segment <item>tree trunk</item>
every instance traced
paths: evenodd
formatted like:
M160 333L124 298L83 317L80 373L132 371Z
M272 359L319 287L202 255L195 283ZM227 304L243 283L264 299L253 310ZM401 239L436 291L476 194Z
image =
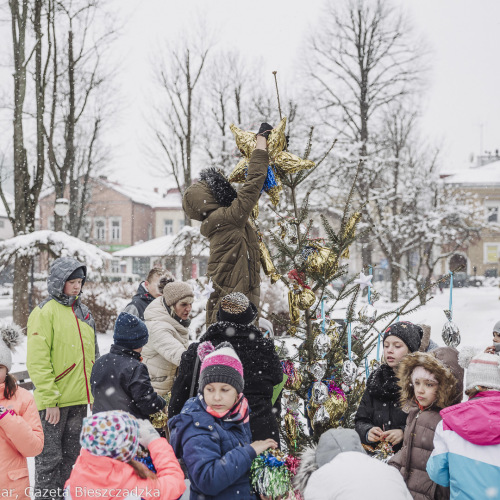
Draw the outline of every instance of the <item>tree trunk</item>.
M31 261L30 257L22 256L17 256L15 261L14 268L13 301L13 322L23 328L27 327L27 322L30 311L29 310L28 299L29 277L28 271L30 268Z
M401 257L397 256L390 260L389 264L390 264L391 288L391 302L398 302L398 287L400 275L400 269L399 265L394 264L400 264Z

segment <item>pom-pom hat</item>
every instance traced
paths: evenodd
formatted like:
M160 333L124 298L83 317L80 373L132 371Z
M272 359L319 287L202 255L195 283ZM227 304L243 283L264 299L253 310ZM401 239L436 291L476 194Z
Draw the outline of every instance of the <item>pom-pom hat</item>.
M207 384L218 382L228 384L234 387L238 393L242 393L244 388L243 367L241 361L229 342L224 342L215 347L208 341L201 343L198 347L198 355L202 363L200 369L199 392L202 393Z
M128 462L134 458L137 454L139 443L139 425L137 419L129 413L119 410L113 410L98 413L83 419L83 424L80 436L80 442L81 446L93 455L101 457L107 457L124 462Z
M8 325L4 325L0 326L0 364L6 367L9 372L12 367L12 350L18 345L22 343L23 333L22 329L17 325L12 324Z
M121 312L115 323L113 339L114 343L123 347L130 349L137 349L147 344L149 336L148 330L144 322L139 318L126 312Z
M500 356L482 352L472 347L464 347L459 355L459 364L466 369L466 378L465 391L470 390L477 386L481 386L490 389L500 391Z
M243 294L239 292L233 292L223 297L220 303L219 309L217 313L217 321L224 321L246 325L253 323L258 314L256 306Z

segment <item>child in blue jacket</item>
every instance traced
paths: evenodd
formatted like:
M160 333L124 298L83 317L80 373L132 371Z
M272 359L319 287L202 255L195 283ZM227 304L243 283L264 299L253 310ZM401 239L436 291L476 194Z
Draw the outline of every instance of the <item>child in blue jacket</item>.
M186 402L181 413L170 420L169 425L171 433L170 442L178 458L183 458L186 465L191 483L191 500L211 499L224 500L253 500L257 498L250 485L249 474L253 459L268 448L277 448L277 443L271 439L251 442L248 402L243 394L244 383L242 363L229 342L220 343L215 349L210 342L204 342L197 348L201 363L198 396L190 399Z

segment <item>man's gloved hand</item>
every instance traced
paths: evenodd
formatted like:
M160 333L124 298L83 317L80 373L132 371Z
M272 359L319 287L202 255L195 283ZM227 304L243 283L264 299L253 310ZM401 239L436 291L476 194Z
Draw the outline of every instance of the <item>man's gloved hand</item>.
M150 443L159 438L161 438L159 434L153 426L150 421L145 419L146 420L139 420L139 442L143 447L147 449Z
M267 141L271 131L273 128L270 124L266 123L262 123L260 126L260 128L257 134L258 135L265 137Z

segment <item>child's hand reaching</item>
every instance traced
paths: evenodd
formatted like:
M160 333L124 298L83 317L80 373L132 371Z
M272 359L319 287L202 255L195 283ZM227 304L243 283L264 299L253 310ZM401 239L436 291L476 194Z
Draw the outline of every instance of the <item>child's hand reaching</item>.
M139 420L139 442L144 448L148 449L149 444L160 437L159 433L158 433L149 420Z
M259 455L265 451L270 448L275 449L279 446L278 445L276 441L272 439L265 439L267 440L255 441L251 444L252 447L255 451L257 455Z
M381 439L384 432L380 427L372 427L369 431L367 436L367 440L370 442L379 442Z
M383 433L381 437L382 440L389 441L392 445L396 445L400 443L403 439L404 434L402 430L400 429L393 429Z

